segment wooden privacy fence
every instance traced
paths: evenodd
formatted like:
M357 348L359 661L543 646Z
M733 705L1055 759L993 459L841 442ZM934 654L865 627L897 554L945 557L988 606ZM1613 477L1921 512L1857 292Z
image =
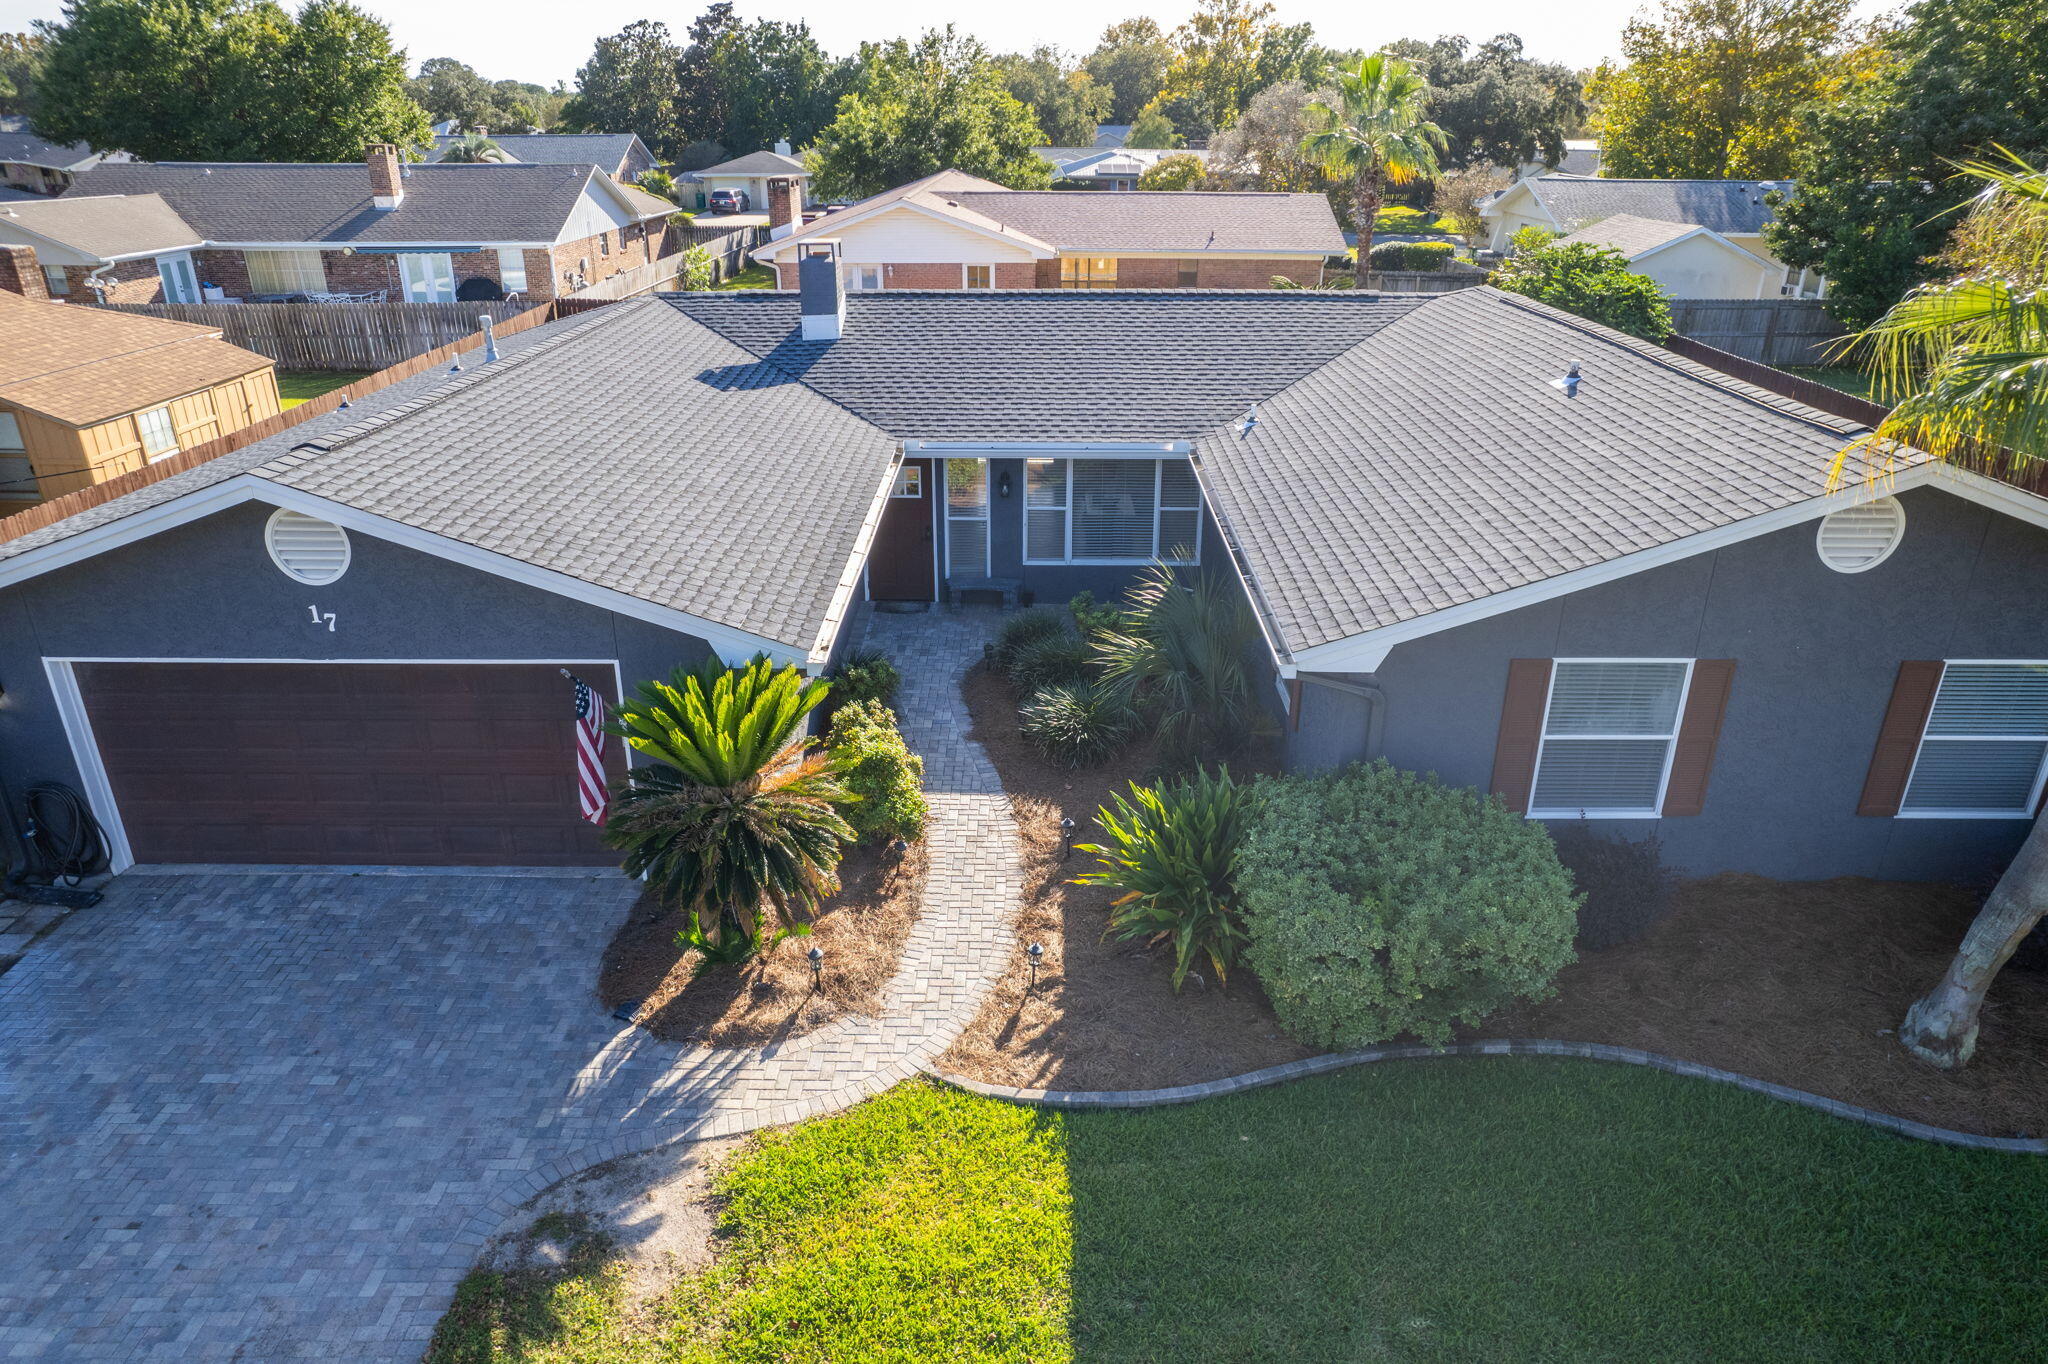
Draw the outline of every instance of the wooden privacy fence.
M1675 329L1680 335L1751 361L1773 366L1815 366L1831 363L1829 344L1847 333L1827 312L1822 300L1775 298L1754 300L1674 299L1670 305Z
M750 250L768 241L768 229L763 226L704 230L693 226L683 229L683 236L687 246L704 246L713 257L713 285L721 283L748 266Z
M683 268L684 254L677 253L644 265L633 267L571 295L573 299L615 301L657 290L668 290L680 287L678 280Z
M199 304L113 304L93 305L218 328L227 342L266 356L284 370L377 371L476 333L481 316L500 323L534 309L535 303L529 301L351 304L287 303Z
M456 356L482 347L482 333L473 328L469 333L261 421L110 479L0 518L0 543L12 539L262 440L389 386L452 361ZM608 306L611 301L569 298L543 302L495 323L495 334L502 338L565 317ZM296 305L241 305L246 307ZM228 311L241 311L231 304Z
M1879 425L1890 412L1886 406L1702 343L1694 338L1675 334L1665 340L1665 346L1677 354L1751 384L1794 399L1819 410L1873 427Z
M1447 270L1443 271L1370 271L1367 276L1367 288L1390 293L1438 293L1455 291L1485 283L1488 272L1473 270Z

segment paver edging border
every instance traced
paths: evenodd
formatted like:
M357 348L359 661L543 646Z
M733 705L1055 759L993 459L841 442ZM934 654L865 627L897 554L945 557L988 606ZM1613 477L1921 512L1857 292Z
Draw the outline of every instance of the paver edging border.
M2048 1139L1985 1136L1926 1124L1734 1072L1634 1048L1538 1039L1507 1039L1458 1044L1437 1048L1421 1045L1392 1045L1302 1059L1208 1082L1148 1090L1094 1091L1036 1089L989 1084L927 1065L928 1075L982 1096L1025 1105L1074 1110L1154 1107L1193 1102L1360 1065L1387 1061L1452 1057L1524 1055L1576 1058L1639 1066L1728 1085L1913 1139L1966 1148L2048 1156Z

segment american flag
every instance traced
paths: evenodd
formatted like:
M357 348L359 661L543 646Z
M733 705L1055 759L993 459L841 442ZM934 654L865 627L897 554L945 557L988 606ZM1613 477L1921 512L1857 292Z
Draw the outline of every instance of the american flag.
M603 826L608 818L609 797L604 768L604 750L606 735L601 727L606 717L606 708L602 697L586 683L572 676L575 687L575 704L579 800L582 817L595 825Z

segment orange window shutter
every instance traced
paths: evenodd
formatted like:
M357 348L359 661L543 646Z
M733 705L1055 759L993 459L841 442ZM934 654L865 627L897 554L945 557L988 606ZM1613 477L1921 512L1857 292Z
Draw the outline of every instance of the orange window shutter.
M1917 751L1944 669L1943 661L1902 661L1881 727L1856 814L1886 817L1898 814Z
M1490 788L1510 810L1520 813L1527 811L1550 686L1552 663L1551 659L1514 659L1510 664Z
M1666 817L1702 814L1706 792L1735 671L1735 659L1701 659L1694 662L1690 688L1675 747L1662 813Z

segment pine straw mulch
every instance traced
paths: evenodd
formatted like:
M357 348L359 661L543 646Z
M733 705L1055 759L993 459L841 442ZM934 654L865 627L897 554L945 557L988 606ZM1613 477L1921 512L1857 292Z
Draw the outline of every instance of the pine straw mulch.
M1641 942L1586 955L1559 975L1557 999L1504 1011L1458 1039L1514 1037L1609 1043L1708 1064L1908 1118L1990 1135L2048 1135L2048 971L2009 964L1986 1002L1976 1059L1961 1072L1940 1072L1904 1054L1893 1035L1909 1004L1938 979L1978 906L1980 894L1952 886L1849 879L1787 883L1743 874L1681 881L1668 916ZM1077 841L1090 841L1096 807L1149 767L1150 754L1133 750L1109 768L1070 773L1044 762L1017 734L1015 701L1002 678L977 668L964 685L974 733L998 768L1020 828L1026 875L1015 957L975 1020L939 1062L941 1069L989 1083L1064 1089L1145 1089L1217 1079L1316 1053L1287 1037L1249 970L1173 995L1168 952L1102 938L1112 892L1067 883L1090 864L1085 853L1060 859L1060 818L1074 818ZM1029 991L1023 947L1035 940L1046 948L1037 987Z
M896 971L919 910L928 857L924 843L911 843L905 850L862 844L848 850L839 867L843 890L824 904L809 936L791 937L760 958L739 967L717 967L694 979L695 954L685 955L675 944L682 916L664 909L652 893L643 894L615 935L602 960L597 994L608 1012L626 1001L642 1001L634 1021L663 1041L706 1047L752 1047L796 1038L847 1014L873 1015ZM814 944L824 952L821 990L814 993L807 952Z
M1114 891L1068 883L1092 864L1087 854L1075 852L1062 861L1060 819L1072 817L1076 843L1096 837L1095 810L1151 766L1150 751L1135 748L1107 767L1071 772L1046 762L1018 735L1016 702L1004 678L976 667L964 683L973 733L997 767L1019 826L1024 860L1023 900L1011 964L969 1027L938 1062L944 1070L990 1083L1062 1089L1150 1088L1214 1079L1313 1054L1285 1036L1252 975L1234 971L1226 987L1212 979L1205 963L1176 996L1171 989L1171 950L1102 938ZM1031 990L1024 948L1035 941L1045 948L1036 988ZM1248 776L1266 762L1232 763L1233 775Z

